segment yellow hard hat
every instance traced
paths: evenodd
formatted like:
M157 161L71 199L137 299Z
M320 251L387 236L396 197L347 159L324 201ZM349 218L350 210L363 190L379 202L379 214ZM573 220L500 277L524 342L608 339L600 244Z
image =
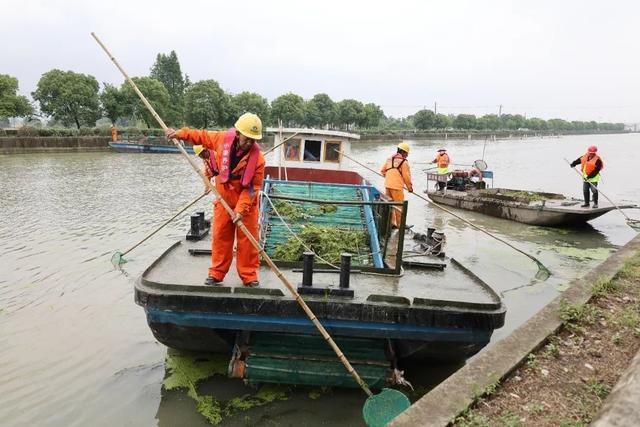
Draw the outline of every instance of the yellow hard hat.
M204 149L205 148L201 145L194 145L193 148L194 153L199 156L200 154Z
M407 153L409 153L410 149L409 144L405 142L402 142L398 144L397 148L406 152Z
M244 113L239 117L234 126L241 134L245 136L259 141L262 137L262 123L260 118L256 115L252 113Z

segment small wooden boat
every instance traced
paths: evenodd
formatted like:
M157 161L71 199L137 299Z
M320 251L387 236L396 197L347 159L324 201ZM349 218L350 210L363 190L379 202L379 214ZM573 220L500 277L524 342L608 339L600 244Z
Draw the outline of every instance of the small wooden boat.
M177 154L181 151L173 144L162 144L138 143L119 141L115 142L109 142L109 146L117 152L134 153L144 153ZM188 154L193 154L193 149L191 145L187 144L184 147Z
M428 197L436 203L476 212L533 225L565 227L570 226L578 226L616 209L616 207L602 200L598 208L581 208L582 200L569 198L561 194L501 188L489 188L487 189L467 189L460 191L447 189L444 193L437 191L428 191ZM636 205L623 205L619 208L632 208Z
M358 174L346 168L338 151L349 153L350 142L359 136L341 132L297 129L284 129L284 133L298 135L275 151L272 165L267 166L260 211L260 242L291 282L299 284L298 291L368 384L375 389L399 381L397 366L407 361L444 360L463 360L476 353L488 343L494 330L504 324L506 308L497 293L479 278L453 259L432 256L414 249L416 243L390 227L389 214L395 208L402 210L402 227L406 218L407 202L393 202ZM203 284L210 261L210 242L209 238L201 240L187 239L176 242L146 269L135 285L135 301L145 309L149 326L159 341L172 348L224 353L230 356L230 375L256 383L264 382L348 386L356 385L298 305L267 266L259 270L260 286L256 288L243 287L232 266L223 286L214 287ZM351 243L351 255L315 257L301 249L294 260L285 257L281 248L315 227ZM190 236L209 236L202 230L204 221L193 215ZM275 134L276 146L283 138L283 134Z

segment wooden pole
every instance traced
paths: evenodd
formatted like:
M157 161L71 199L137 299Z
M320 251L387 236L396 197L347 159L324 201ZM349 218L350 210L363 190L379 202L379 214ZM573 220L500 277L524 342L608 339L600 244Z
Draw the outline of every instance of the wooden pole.
M373 395L368 386L362 379L352 366L338 346L325 329L303 299L249 231L240 219L235 223L255 248L256 248L275 274L286 287L331 348L332 348L349 373L363 390L370 397ZM166 125L114 57L93 32L91 34L116 66L121 72L145 105L157 121L164 131L168 128ZM231 218L234 218L234 212L223 198L219 194L215 188L205 176L202 171L186 152L177 139L171 139L195 170L203 179L216 200L219 201Z

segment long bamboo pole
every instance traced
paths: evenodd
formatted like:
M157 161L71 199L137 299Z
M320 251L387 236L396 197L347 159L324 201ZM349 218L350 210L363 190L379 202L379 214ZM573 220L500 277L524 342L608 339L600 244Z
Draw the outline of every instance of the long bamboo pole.
M331 348L332 348L349 373L370 398L373 394L367 385L352 366L338 346L297 291L291 284L281 271L275 264L242 222L242 220L238 220L236 224L251 243L256 248L275 274L286 287ZM106 47L92 31L91 35L101 47L120 71L162 128L164 130L168 129L166 125L153 108L135 84ZM220 202L230 217L234 218L234 212L223 198L219 194L215 188L205 176L202 171L186 152L177 139L171 139L194 169L204 180L216 200Z
M513 245L498 237L481 228L437 203L430 200L412 191L411 194L431 204L455 217L474 228L503 243L534 261L537 265L539 269L543 274L540 278L544 277L543 281L551 275L550 271L535 257L519 249ZM380 176L383 175L372 169L348 155L336 149L336 151L368 170Z

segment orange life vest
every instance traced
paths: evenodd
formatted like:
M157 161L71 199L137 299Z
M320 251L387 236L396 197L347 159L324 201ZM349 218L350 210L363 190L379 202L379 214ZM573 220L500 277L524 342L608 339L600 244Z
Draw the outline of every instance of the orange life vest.
M444 154L438 154L436 157L437 163L437 167L440 168L447 168L450 162L450 159L447 153L442 153Z
M600 157L595 153L591 159L588 158L589 152L581 157L580 162L581 160L581 169L585 177L592 173L595 170L597 161L600 160L602 164L600 171L604 169L604 163Z

